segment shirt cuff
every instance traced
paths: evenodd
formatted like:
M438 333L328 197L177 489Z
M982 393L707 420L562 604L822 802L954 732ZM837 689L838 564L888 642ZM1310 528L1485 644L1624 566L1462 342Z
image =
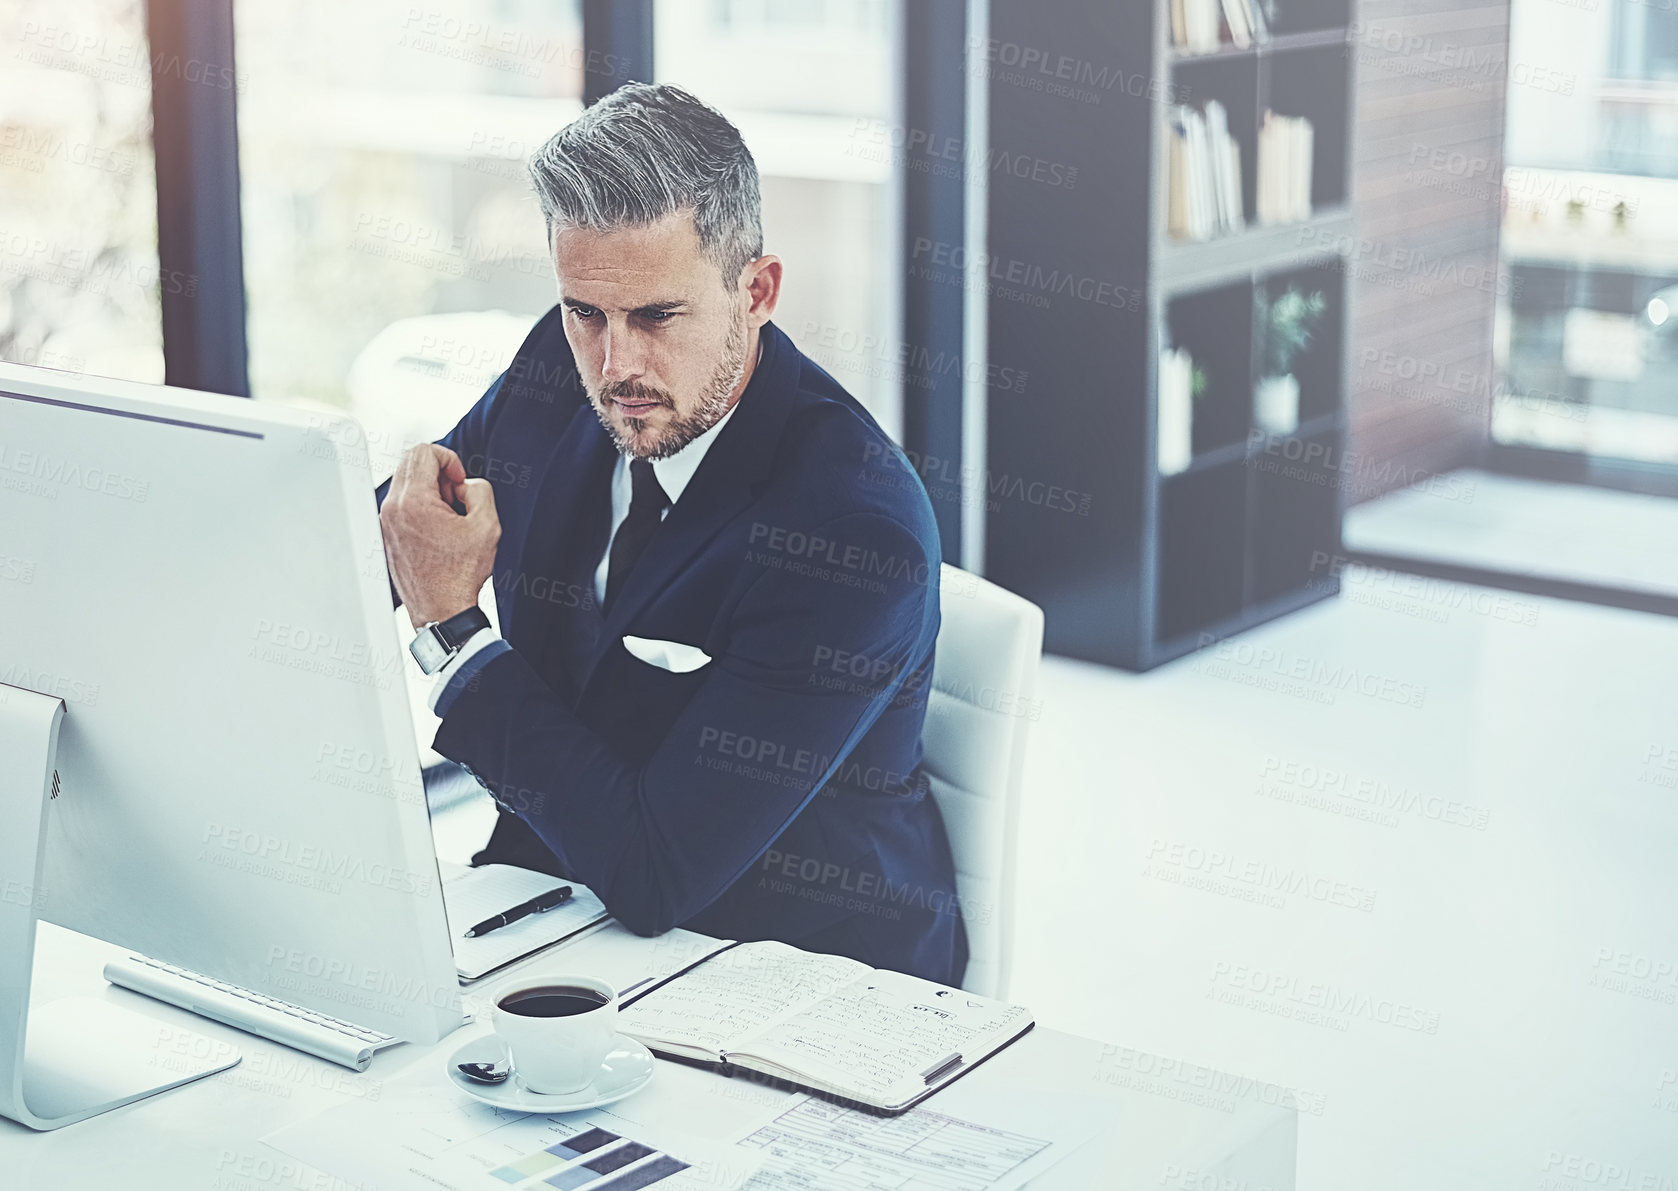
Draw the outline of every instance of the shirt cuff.
M457 654L438 671L428 700L433 713L440 717L446 714L449 707L479 670L491 660L512 647L493 630L487 628L480 630L469 639Z

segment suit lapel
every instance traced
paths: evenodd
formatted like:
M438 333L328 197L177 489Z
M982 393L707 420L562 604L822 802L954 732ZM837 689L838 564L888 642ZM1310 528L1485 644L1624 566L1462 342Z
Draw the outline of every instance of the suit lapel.
M595 527L584 523L584 516L595 507L595 497L608 486L617 451L588 404L578 409L543 466L539 489L514 551L507 556L518 570L508 578L516 595L503 619L502 635L511 642L515 631L522 635L517 644L539 645L547 636L544 620L550 620L554 603L546 596L553 584L568 581L573 572L592 577L593 565L574 567L577 551L589 548Z

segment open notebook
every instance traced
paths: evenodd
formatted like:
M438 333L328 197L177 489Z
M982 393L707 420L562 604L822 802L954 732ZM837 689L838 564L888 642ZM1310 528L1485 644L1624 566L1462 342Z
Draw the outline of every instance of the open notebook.
M841 957L808 953L783 943L766 941L730 945L628 1000L620 1012L619 1029L663 1055L730 1073L748 1072L878 1114L900 1114L1033 1028L1030 1010Z
M570 938L606 920L610 916L600 899L583 885L512 865L489 864L474 868L441 862L442 888L458 976L466 984L543 948ZM566 883L572 886L573 896L556 908L531 915L475 938L463 937L471 926Z

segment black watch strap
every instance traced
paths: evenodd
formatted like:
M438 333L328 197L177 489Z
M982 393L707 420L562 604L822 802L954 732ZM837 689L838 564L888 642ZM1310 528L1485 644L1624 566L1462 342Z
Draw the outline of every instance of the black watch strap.
M479 607L474 606L443 621L437 623L436 632L450 653L458 651L472 635L483 629L491 627L490 619Z

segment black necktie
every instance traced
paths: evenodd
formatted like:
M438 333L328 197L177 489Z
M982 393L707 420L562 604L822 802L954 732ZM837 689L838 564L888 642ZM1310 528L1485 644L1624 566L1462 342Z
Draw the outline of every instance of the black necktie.
M656 477L651 461L644 459L631 460L632 498L629 511L613 538L610 549L606 590L601 612L608 612L632 568L660 524L663 511L671 503Z

